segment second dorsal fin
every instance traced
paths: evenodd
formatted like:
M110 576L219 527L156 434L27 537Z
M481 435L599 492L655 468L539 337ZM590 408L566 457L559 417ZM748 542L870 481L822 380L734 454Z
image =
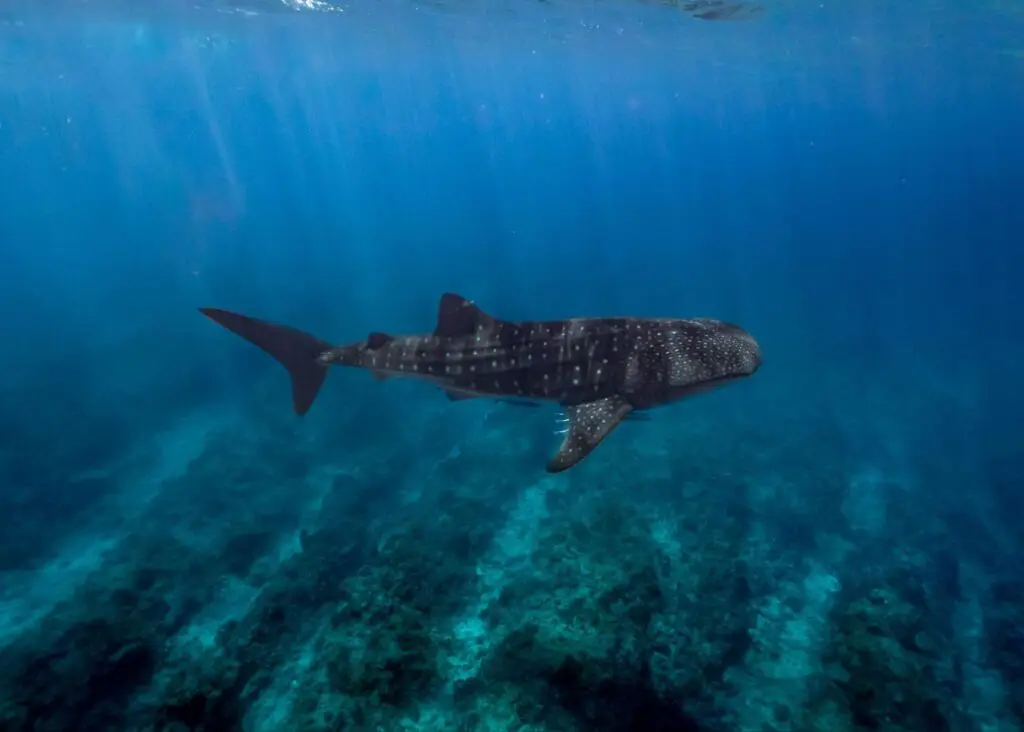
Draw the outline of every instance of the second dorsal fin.
M451 293L446 293L440 297L438 312L438 317L434 335L440 337L457 337L470 335L496 322L495 318L482 311L476 304L457 294Z

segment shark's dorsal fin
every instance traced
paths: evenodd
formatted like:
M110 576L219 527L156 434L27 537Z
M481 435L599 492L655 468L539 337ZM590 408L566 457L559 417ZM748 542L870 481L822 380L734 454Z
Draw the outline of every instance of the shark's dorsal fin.
M437 324L434 332L434 336L450 338L470 335L487 326L494 323L496 319L483 311L472 302L457 294L451 293L446 293L441 296L439 303Z
M568 429L560 449L548 464L547 471L552 473L561 472L571 467L587 456L634 408L624 399L616 395L606 398L567 407Z
M384 346L388 343L395 339L394 337L388 334L380 332L373 332L369 334L367 341L367 348L370 350L376 350Z

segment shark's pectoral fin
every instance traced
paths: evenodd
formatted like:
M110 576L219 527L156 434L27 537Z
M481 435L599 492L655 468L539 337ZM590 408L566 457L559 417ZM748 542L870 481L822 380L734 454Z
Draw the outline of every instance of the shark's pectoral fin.
M609 397L602 399L571 406L566 409L568 420L568 429L560 449L547 466L548 472L556 473L570 468L588 455L633 409L629 403L620 397Z

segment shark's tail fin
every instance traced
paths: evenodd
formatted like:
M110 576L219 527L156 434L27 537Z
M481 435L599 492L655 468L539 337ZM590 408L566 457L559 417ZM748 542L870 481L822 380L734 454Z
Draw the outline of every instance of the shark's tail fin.
M257 346L273 357L287 369L291 377L293 404L296 413L301 416L308 411L320 390L327 372L327 365L318 360L318 356L330 348L330 344L296 329L263 321L228 311L212 308L200 308L200 312L219 324Z

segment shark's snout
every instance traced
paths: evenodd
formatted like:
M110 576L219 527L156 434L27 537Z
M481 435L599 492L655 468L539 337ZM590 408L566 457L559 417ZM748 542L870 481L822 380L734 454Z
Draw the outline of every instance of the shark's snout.
M745 339L749 342L746 350L745 357L748 374L753 375L761 366L763 362L763 358L761 348L755 339L748 334Z

